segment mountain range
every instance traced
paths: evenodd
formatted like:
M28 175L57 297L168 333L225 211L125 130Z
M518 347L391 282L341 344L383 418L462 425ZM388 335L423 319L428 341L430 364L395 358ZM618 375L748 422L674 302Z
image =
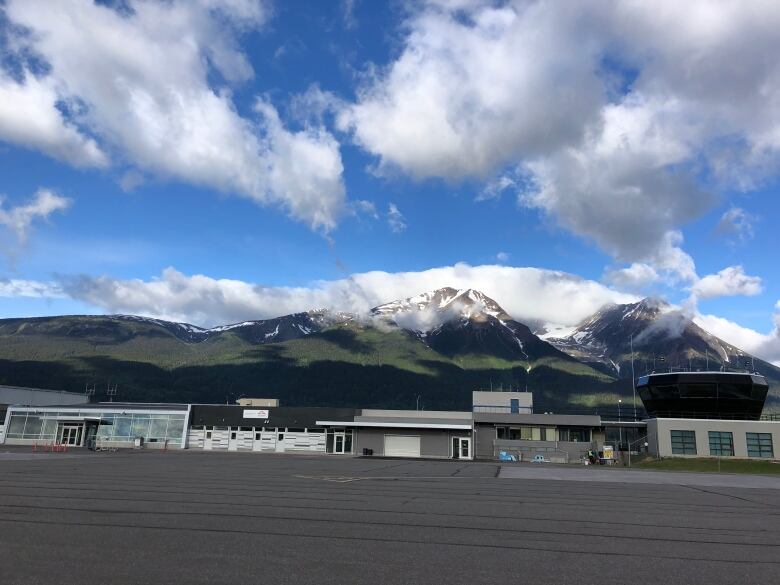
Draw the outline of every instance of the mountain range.
M619 399L632 400L632 366L636 376L658 369L754 369L767 376L771 385L768 409L780 408L780 370L705 332L681 311L658 299L645 299L637 303L607 305L572 329L532 322L531 327L512 318L495 301L480 291L447 287L378 306L364 316L320 309L263 320L248 321L206 329L187 324L129 315L17 318L0 320L0 383L78 391L94 387L97 400L109 385L118 385L118 399L143 401L230 402L241 396L279 397L284 404L409 408L416 404L418 395L425 409L469 408L472 389L532 389L537 409L578 411L615 408Z

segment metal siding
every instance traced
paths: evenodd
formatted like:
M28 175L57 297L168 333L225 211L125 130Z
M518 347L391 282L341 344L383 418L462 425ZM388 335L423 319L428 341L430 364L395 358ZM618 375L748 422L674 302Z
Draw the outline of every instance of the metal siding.
M431 431L421 432L421 456L425 457L442 458L446 458L450 457L450 436L462 436L466 437L471 435L466 433L442 430L443 431Z

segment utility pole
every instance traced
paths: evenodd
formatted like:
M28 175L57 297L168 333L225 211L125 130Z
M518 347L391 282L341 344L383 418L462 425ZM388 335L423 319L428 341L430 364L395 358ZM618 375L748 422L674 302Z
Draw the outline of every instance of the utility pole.
M634 420L637 421L636 400L636 381L634 365L633 337L633 334L631 334L630 341L631 355L632 377L633 401Z

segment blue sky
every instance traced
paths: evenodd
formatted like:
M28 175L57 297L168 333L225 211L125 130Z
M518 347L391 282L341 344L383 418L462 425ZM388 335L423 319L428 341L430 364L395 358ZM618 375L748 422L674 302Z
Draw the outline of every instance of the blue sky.
M136 0L121 2L8 0L3 4L0 87L0 244L5 253L0 271L0 316L131 312L210 325L304 310L313 302L351 311L437 286L474 286L495 297L517 316L571 324L605 303L658 294L682 306L717 335L773 359L780 359L775 321L780 290L776 268L780 121L780 67L762 58L780 46L771 23L780 23L780 13L773 6L662 2L659 11L623 2L583 2L574 9L558 2L276 2L237 0L231 3Z

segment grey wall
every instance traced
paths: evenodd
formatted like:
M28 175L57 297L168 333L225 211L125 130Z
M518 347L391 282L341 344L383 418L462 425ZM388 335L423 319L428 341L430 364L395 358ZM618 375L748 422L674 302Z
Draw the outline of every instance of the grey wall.
M592 431L593 442L576 442L496 439L495 424L475 424L475 430L476 446L475 457L482 459L496 459L500 450L516 455L522 455L524 459L539 453L552 459L554 454L558 458L571 462L576 462L591 449L600 450L603 446L604 434L596 429Z
M647 421L649 452L653 455L659 457L710 457L709 442L709 431L732 432L734 444L734 457L741 458L748 458L746 432L771 433L773 445L774 459L780 459L780 421L751 421L680 419L651 419ZM688 430L696 432L696 443L697 451L696 455L681 455L672 453L671 442L671 430Z
M420 436L421 456L429 458L450 458L450 444L453 437L468 437L472 435L467 431L454 431L438 429L367 428L362 428L357 430L354 440L356 445L355 454L361 456L364 448L373 449L374 456L384 456L384 438L385 434L412 436Z
M0 404L15 405L43 406L52 405L73 405L84 404L88 402L88 397L82 394L61 391L15 387L9 386L0 386Z

